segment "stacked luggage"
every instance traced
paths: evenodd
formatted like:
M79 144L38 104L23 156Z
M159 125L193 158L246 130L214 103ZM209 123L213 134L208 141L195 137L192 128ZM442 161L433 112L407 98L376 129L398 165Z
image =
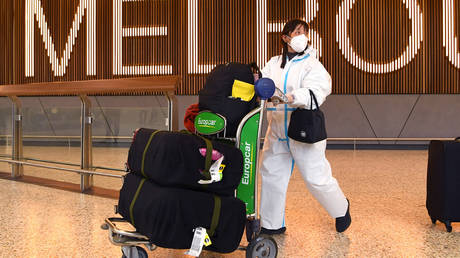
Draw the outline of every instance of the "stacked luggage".
M246 221L245 204L234 196L235 191L241 179L243 168L243 158L240 150L233 146L213 140L212 141L197 135L178 132L160 131L142 128L136 131L129 152L127 166L129 172L126 176L119 196L118 212L135 227L138 232L148 237L150 242L160 247L180 249L187 249L191 247L194 236L194 230L200 227L205 228L212 243L204 249L224 253L232 252L237 249L240 243ZM215 182L216 163L221 173L220 181Z

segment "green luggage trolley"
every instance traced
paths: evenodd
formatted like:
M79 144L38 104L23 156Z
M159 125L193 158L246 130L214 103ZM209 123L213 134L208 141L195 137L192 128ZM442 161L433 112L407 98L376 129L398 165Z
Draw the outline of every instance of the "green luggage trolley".
M258 163L263 116L267 101L274 95L276 88L273 81L267 78L262 78L255 83L255 91L260 100L260 105L245 116L240 123L237 131L236 138L226 138L225 134L226 122L225 117L209 111L203 111L199 113L195 119L195 128L197 134L206 135L217 135L218 139L233 141L243 154L243 169L242 178L236 192L236 197L243 201L246 205L246 236L248 243L248 247L240 247L239 250L245 250L247 258L276 258L278 253L278 248L274 239L268 236L259 235L260 229L260 223L258 201L258 174L259 168ZM122 246L123 257L147 257L147 252L139 245L144 245L150 250L154 250L156 246L148 241L148 238L134 231L125 231L117 227L116 223L130 223L120 218L107 218L102 226L103 229L109 230L109 238L113 244ZM276 101L285 102L285 96L277 90L277 96Z
M243 171L242 178L236 192L236 197L243 201L246 205L246 214L247 218L246 229L246 236L249 244L246 249L246 257L250 258L261 257L276 257L278 250L277 245L274 239L270 237L259 235L260 229L260 223L258 207L258 178L257 174L259 170L258 160L259 156L263 116L267 100L275 94L276 87L273 81L267 78L263 78L258 80L255 86L256 95L260 98L260 106L256 108L246 115L239 124L236 136L236 147L240 149L243 155ZM225 131L226 121L224 117L218 114L207 111L204 111L199 113L195 120L195 128L197 133L207 135L214 135L223 132L225 139ZM276 93L276 102L286 102L286 97L278 90Z

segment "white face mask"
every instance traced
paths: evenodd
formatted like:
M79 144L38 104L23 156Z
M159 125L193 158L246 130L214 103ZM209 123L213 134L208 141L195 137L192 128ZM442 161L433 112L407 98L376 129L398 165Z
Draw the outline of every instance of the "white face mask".
M307 46L308 42L308 39L305 34L301 34L292 38L291 39L290 43L288 43L294 51L298 52L303 52Z

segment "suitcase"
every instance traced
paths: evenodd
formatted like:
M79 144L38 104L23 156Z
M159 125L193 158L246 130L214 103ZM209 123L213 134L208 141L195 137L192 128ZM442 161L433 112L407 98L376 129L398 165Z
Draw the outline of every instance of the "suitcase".
M243 171L243 157L241 151L233 145L216 141L210 141L213 149L224 155L223 163L225 167L222 173L223 176L221 181L208 184L200 184L199 181L208 179L204 173L205 169L205 156L198 149L206 150L206 144L203 138L193 134L177 132L159 131L152 129L141 128L136 131L133 140L129 150L127 166L128 171L138 174L150 179L157 184L169 187L185 188L189 189L214 193L227 196L234 196L235 190L239 186Z
M221 197L213 194L183 189L160 187L149 180L131 173L127 173L120 194L117 211L127 220L131 222L138 232L148 237L150 242L161 247L179 249L189 249L191 246L195 228L200 227L206 228L212 244L204 249L224 253L232 252L237 249L241 240L246 221L245 204L240 200L234 197Z
M427 183L427 192L426 205L430 218L434 224L438 220L444 223L448 232L452 232L451 222L460 222L460 146L459 137L453 141L442 141L434 140L430 142L428 156Z

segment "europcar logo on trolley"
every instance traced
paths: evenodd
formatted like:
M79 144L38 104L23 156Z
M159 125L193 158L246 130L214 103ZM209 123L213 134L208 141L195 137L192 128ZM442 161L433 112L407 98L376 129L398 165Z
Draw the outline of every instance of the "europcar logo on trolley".
M243 176L241 182L242 184L249 185L251 176L252 174L252 154L253 146L247 142L245 142L244 145L244 151L243 155L244 161L244 165Z
M209 127L211 126L215 126L216 124L216 120L211 120L203 119L199 118L197 124L198 122L198 125Z
M241 135L239 144L239 148L243 157L243 174L239 185L237 191L237 197L241 200L246 203L246 210L247 214L253 214L255 211L255 191L257 190L255 186L256 179L255 178L257 171L257 148L260 113L256 113L247 120L243 127L241 131Z
M201 111L197 116L194 123L196 130L201 133L204 134L208 135L218 133L225 129L226 125L226 123L225 119L221 116L217 114L207 111Z

